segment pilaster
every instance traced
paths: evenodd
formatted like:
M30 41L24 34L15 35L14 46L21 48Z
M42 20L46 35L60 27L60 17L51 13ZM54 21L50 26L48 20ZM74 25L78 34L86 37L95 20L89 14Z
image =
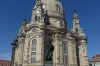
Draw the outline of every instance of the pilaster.
M68 44L68 65L71 65L73 62L73 57L72 54L73 56L72 52L72 48L73 50L71 42L69 39Z
M86 40L82 40L78 43L80 44L79 47L79 54L80 62L80 66L89 66L88 57L87 53Z
M74 61L74 66L77 66L77 61L76 50L76 42L74 41L73 45L73 49Z
M37 54L36 59L37 57L36 64L38 66L43 66L44 64L44 41L45 35L43 30L40 35L39 33L38 40L37 50Z
M64 64L64 53L63 46L63 42L62 38L63 40L62 35L59 35L59 39L60 47L60 52L59 50L60 54L60 65L63 66Z
M15 56L15 45L16 44L12 43L12 54L11 58L12 62L11 60L11 66L14 66L14 62Z
M59 45L58 41L59 43L58 39L58 35L57 32L54 36L54 41L53 39L54 43L54 50L53 54L54 52L53 57L54 61L53 59L54 65L55 66L59 65L60 58L59 57Z
M69 36L71 37L70 38L68 42L68 56L69 62L69 66L77 66L77 62L76 51L76 43L74 37Z
M23 61L22 65L25 66L23 65L27 66L29 62L28 61L28 49L29 51L28 46L28 41L30 40L25 39L25 41L23 41L23 48L22 53L23 51L22 58L22 63Z
M64 66L63 61L63 50L62 46L63 48L62 44L61 35L60 37L58 33L55 33L55 35L53 35L53 43L54 47L53 58L53 66Z

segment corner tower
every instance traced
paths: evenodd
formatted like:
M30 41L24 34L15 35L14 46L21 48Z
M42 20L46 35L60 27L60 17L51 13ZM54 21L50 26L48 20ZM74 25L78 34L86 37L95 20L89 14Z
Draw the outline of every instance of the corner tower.
M76 10L74 10L73 21L73 32L77 33L76 34L76 39L75 37L76 43L76 51L77 49L76 53L77 57L77 62L78 66L89 66L88 58L87 45L87 37L83 31L80 25L80 20L78 18L78 14L77 16Z
M77 16L76 10L74 10L73 21L73 30L76 34L81 36L85 36L85 34L84 34L82 29L80 25L80 20L78 18L78 14Z

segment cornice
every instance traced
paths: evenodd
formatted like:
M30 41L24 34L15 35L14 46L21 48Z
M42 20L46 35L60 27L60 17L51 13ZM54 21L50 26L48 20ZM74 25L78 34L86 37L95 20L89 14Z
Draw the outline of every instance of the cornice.
M38 27L38 24L32 24L28 26L24 29L26 31L31 29L33 27Z
M74 36L76 35L75 32L74 32L68 28L66 28L67 31Z
M87 37L85 36L77 36L75 37L79 40L87 40Z

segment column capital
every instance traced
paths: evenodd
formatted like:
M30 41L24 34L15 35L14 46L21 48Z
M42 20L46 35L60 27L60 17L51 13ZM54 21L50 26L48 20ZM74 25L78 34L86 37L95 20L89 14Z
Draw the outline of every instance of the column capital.
M86 43L86 40L80 40L79 43Z

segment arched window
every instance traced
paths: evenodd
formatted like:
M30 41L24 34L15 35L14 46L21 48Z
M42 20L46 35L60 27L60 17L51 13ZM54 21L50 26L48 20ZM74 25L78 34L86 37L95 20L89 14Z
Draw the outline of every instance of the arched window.
M60 22L60 27L63 27L63 22Z
M37 16L35 16L35 21L37 21Z
M35 39L33 40L32 41L32 50L31 48L32 51L36 50L37 40Z
M60 6L58 5L56 5L56 11L59 11L60 13Z
M65 42L64 47L64 64L67 65L68 65L68 46Z
M76 28L76 34L78 34L78 28Z
M68 47L66 43L64 45L64 54L68 54Z
M36 12L35 20L36 22L40 20L40 16L37 14L41 12L37 11Z

